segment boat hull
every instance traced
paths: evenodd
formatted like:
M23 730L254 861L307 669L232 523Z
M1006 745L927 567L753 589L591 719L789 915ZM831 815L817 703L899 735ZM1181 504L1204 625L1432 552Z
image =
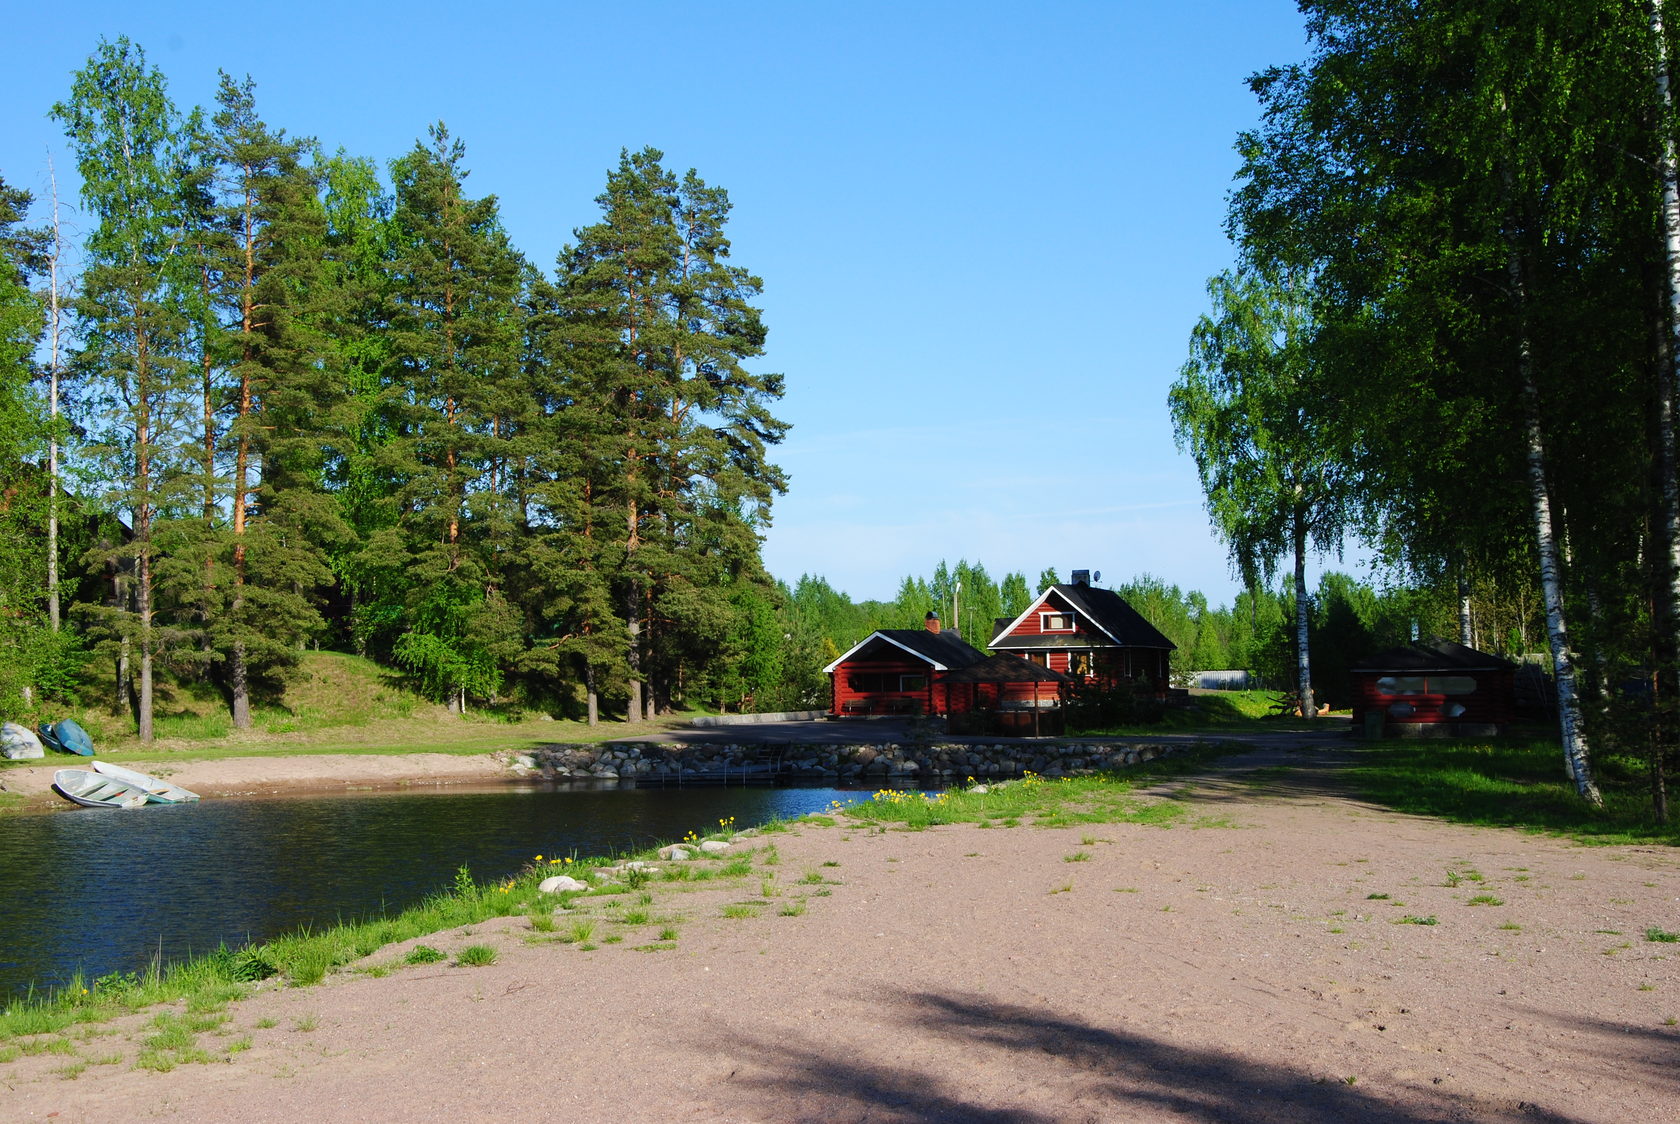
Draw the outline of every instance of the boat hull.
M80 806L103 809L141 807L149 801L145 790L116 778L104 776L91 770L67 769L55 772L52 786L62 797Z
M149 802L167 804L194 802L200 799L197 793L154 776L104 761L95 761L92 765L93 770L100 774L135 786L146 792Z

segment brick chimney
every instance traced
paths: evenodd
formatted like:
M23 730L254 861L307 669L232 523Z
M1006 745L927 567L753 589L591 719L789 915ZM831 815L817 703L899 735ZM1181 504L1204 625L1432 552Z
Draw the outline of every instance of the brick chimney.
M925 627L930 633L939 634L942 630L942 626L941 621L936 611L929 611L926 616L925 621Z

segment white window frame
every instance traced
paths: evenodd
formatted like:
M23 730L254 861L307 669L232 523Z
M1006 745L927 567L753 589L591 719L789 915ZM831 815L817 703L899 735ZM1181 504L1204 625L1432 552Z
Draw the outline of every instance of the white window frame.
M1076 631L1076 618L1073 612L1049 612L1040 612L1040 633L1063 632L1070 633ZM1052 627L1049 622L1053 618L1061 619L1067 622L1065 627Z

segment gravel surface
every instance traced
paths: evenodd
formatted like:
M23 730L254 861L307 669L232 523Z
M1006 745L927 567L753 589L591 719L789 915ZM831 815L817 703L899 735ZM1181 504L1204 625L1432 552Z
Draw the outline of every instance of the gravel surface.
M471 943L497 949L493 966L402 966L381 977L343 971L315 988L271 988L229 1008L230 1022L198 1039L215 1061L158 1073L132 1067L152 1016L121 1020L75 1048L88 1065L45 1053L0 1064L0 1118L22 1119L235 1121L354 1120L783 1121L1675 1121L1680 1112L1680 945L1645 940L1646 929L1680 930L1680 857L1671 848L1597 847L1393 814L1349 799L1336 775L1345 751L1268 747L1151 791L1188 809L1174 827L1095 824L1059 829L948 826L917 833L831 826L740 839L755 855L751 878L684 889L659 883L645 924L610 920L637 906L632 896L593 900L595 950L560 941L577 915L562 912L552 934L516 917L423 939L452 957ZM400 962L407 945L377 952L365 965Z

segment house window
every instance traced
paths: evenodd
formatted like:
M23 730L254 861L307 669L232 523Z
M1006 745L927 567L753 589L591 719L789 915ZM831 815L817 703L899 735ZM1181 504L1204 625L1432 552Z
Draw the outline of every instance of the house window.
M1075 652L1069 653L1068 662L1068 672L1073 675L1087 677L1092 674L1090 653L1085 652Z
M1048 663L1046 654L1042 652L1029 652L1026 657L1029 661L1043 667L1048 667Z
M907 673L885 672L883 673L853 673L848 678L848 683L851 690L857 693L881 693L914 692L926 690L926 675L922 673Z
M1040 628L1042 632L1074 631L1074 616L1070 613L1041 613L1040 618Z

